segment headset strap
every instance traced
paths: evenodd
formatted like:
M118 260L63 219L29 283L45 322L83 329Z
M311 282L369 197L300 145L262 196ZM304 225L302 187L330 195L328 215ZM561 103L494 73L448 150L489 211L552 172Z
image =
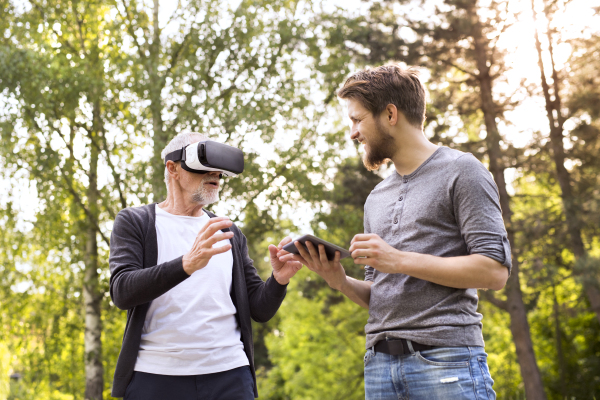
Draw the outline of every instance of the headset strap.
M172 161L176 162L181 161L185 161L185 146L184 148L177 150L174 151L170 153L165 156L165 160L164 162L166 166L167 161Z

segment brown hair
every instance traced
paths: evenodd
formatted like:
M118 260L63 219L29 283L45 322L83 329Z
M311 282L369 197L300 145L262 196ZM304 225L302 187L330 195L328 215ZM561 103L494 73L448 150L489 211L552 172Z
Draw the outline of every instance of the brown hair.
M347 79L337 94L341 99L355 99L375 116L384 111L388 104L393 104L406 118L411 125L422 127L425 120L425 110L426 92L418 76L418 72L411 68L405 69L396 64L389 64L373 68L369 68L356 72Z

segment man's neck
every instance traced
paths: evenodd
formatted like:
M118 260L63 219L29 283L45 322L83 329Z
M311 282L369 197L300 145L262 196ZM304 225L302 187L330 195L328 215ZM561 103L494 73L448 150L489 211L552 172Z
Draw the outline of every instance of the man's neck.
M420 129L416 128L404 132L400 135L396 135L397 148L397 152L392 158L396 170L399 175L408 175L412 173L430 157L439 147L428 141Z
M187 199L183 196L177 196L173 195L172 191L169 191L166 200L158 204L161 209L171 214L176 215L199 217L204 214L202 207L205 205L192 202L191 199Z

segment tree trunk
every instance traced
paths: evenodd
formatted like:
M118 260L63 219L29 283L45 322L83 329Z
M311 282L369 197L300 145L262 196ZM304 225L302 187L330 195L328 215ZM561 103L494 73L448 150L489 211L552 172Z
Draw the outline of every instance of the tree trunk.
M563 125L566 120L562 112L559 77L554 64L553 50L551 32L549 27L548 32L549 51L551 60L554 99L551 98L550 87L545 74L541 45L537 30L534 32L536 48L538 55L538 61L547 114L550 127L550 134L552 153L557 180L561 189L561 196L572 251L577 261L584 260L587 256L582 237L582 227L577 202L572 190L572 184L570 175L564 164L565 160L564 139ZM600 323L600 293L595 276L585 267L575 273L583 275L583 287L592 309ZM532 7L534 18L536 14L532 0ZM546 13L546 17L550 22L551 16Z
M560 390L563 400L567 398L566 388L565 371L565 365L564 354L563 350L562 345L560 322L560 318L559 305L556 293L556 288L553 283L553 307L555 330L556 352L557 350L560 381Z
M497 112L492 94L492 78L489 71L487 42L483 35L481 24L476 20L473 35L477 60L481 107L487 132L486 141L490 170L498 186L501 208L511 248L515 251L514 231L512 224L512 212L510 206L510 199L506 187L500 142L501 138L496 123ZM510 316L510 326L511 330L527 398L529 400L545 400L546 396L534 351L528 322L526 309L523 300L520 283L518 259L515 255L512 259L512 272L506 285L505 291L507 298L507 310ZM473 15L477 16L475 10Z
M90 158L89 185L87 193L89 212L87 227L87 237L85 261L86 267L84 272L83 291L83 298L85 310L84 356L85 374L85 392L84 396L86 400L101 400L103 396L103 389L104 385L103 376L101 332L102 331L101 316L101 304L102 294L99 287L97 234L98 208L97 174L99 150L94 146L90 146ZM97 101L94 105L94 128L98 128L99 118L99 105ZM94 129L90 135L97 135L98 130ZM97 140L97 136L92 139Z
M154 202L160 202L166 198L166 186L164 180L164 162L161 157L161 153L168 142L169 138L169 133L164 131L162 116L162 112L163 104L161 95L164 84L164 78L160 76L158 69L159 65L160 47L160 32L158 16L159 14L159 0L154 0L153 13L153 33L152 42L150 46L150 55L147 60L148 64L147 69L150 79L149 84L150 108L152 116L153 130L153 140L152 179Z

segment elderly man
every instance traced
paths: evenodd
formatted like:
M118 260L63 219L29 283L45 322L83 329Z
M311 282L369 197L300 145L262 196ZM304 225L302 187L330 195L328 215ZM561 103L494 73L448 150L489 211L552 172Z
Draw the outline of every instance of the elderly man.
M127 321L121 350L115 372L112 395L126 399L161 400L211 399L244 400L257 398L256 379L254 368L251 318L259 322L266 322L275 314L284 298L289 280L303 266L296 261L280 262L277 257L278 250L292 240L286 237L278 247L269 246L273 273L264 283L249 258L245 235L228 218L216 216L202 208L219 200L220 176L225 171L196 164L196 169L189 167L198 160L193 153L180 151L206 139L202 134L179 134L166 146L161 155L165 162L165 180L168 192L167 199L161 203L123 209L115 219L110 248L110 293L115 305L127 311Z

